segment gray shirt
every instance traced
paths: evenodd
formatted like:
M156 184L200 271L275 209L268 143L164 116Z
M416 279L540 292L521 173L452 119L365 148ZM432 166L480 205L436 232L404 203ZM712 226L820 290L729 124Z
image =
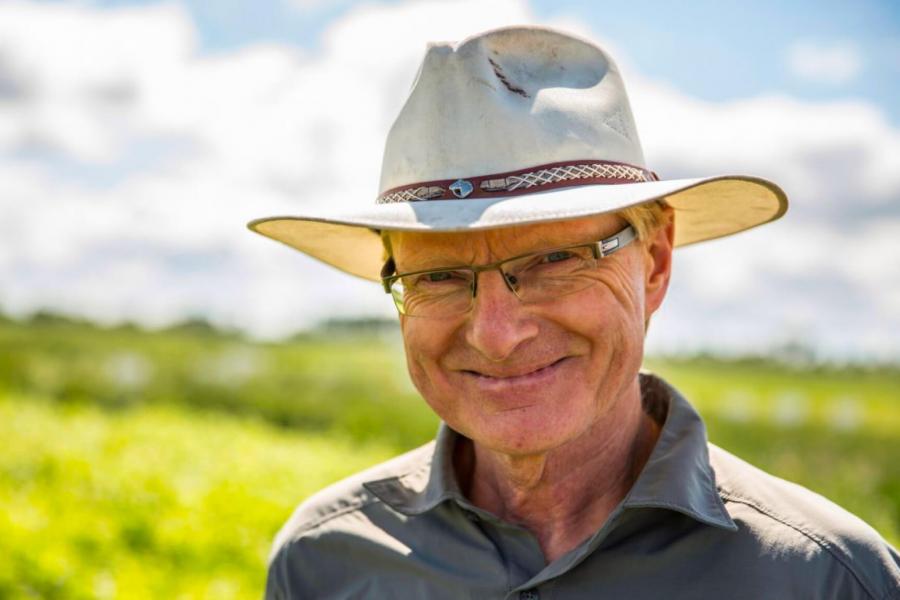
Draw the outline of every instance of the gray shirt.
M442 425L435 441L325 489L301 504L277 537L269 567L266 598L383 598L564 600L586 598L871 599L900 599L900 556L869 525L813 492L765 473L708 442L702 419L678 392L654 376L640 376L645 409L662 423L661 435L637 481L601 528L568 553L547 565L534 535L471 504L459 491L452 465L453 446L460 435Z

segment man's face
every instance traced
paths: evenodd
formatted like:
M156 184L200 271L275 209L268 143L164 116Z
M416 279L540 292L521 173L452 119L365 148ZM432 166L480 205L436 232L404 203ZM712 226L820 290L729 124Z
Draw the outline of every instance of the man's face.
M672 228L668 226L646 243L636 242L603 259L589 275L595 281L586 289L551 301L525 305L508 289L497 270L479 274L478 293L470 312L446 319L400 317L410 377L432 409L452 428L488 448L510 454L545 452L576 439L598 420L618 408L617 401L634 381L642 360L645 322L662 301L669 276ZM607 215L571 221L523 226L473 233L391 233L391 241L398 271L403 272L463 264L483 264L534 251L603 239L619 231L626 223L616 215Z

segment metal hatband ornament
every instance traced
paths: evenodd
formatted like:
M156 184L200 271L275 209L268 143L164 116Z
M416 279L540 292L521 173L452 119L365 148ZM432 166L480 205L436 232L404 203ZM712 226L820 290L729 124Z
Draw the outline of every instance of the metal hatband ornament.
M541 165L517 171L451 180L442 180L411 184L390 189L379 196L376 204L438 200L470 199L517 195L565 187L593 184L621 184L657 181L658 177L655 173L641 167L612 161L570 161Z

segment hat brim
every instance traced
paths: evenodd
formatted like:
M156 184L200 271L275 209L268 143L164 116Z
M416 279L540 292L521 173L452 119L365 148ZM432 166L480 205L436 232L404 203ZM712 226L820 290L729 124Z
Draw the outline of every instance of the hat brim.
M265 217L247 223L251 230L287 245L350 274L378 282L383 264L383 247L376 230L450 232L470 231L565 220L609 213L663 198L675 211L675 247L730 235L775 220L784 214L787 208L786 194L774 183L760 178L741 176L717 176L713 177L612 185L591 185L564 188L540 193L502 198L428 201L374 205L353 210L329 210L311 211L302 215Z

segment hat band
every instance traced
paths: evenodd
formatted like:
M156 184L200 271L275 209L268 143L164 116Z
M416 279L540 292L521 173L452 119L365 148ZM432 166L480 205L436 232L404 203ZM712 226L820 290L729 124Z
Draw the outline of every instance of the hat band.
M405 185L387 190L378 197L376 204L440 200L472 199L527 194L559 188L596 184L623 184L655 181L659 179L655 173L641 167L613 161L589 161L584 160L544 164L521 170L453 180L439 180Z

